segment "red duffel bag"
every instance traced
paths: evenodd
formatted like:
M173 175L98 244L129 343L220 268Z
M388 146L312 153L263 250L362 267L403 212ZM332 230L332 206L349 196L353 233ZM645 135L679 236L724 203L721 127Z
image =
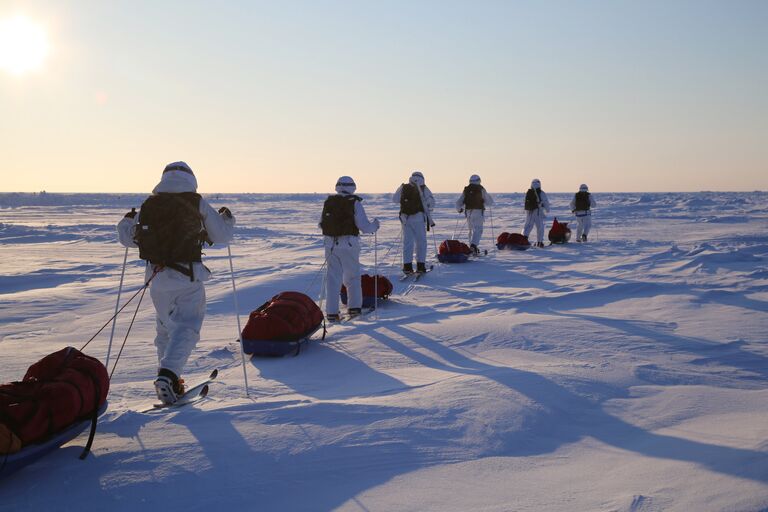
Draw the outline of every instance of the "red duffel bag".
M101 362L94 358L86 355L71 346L47 356L31 366L22 380L0 386L0 422L18 437L22 448L28 444L40 442L65 429L77 421L93 416L105 402L109 389L109 379L107 370Z
M565 243L569 241L571 236L571 230L568 226L568 222L559 222L555 216L552 227L549 232L548 237L551 242L556 244L560 244Z

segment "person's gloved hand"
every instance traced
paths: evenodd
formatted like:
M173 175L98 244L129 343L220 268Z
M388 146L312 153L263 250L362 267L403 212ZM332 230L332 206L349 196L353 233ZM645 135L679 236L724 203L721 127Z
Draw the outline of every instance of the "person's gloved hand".
M374 226L374 231L378 231L380 227L380 222L376 217L372 222L372 223Z
M217 212L227 218L232 218L232 214L230 210L226 207L221 207Z
M135 208L132 208L130 212L128 212L123 216L126 218L131 218L131 219L135 218L138 212L137 212Z
M464 209L462 208L458 208L457 211L459 213L463 213Z

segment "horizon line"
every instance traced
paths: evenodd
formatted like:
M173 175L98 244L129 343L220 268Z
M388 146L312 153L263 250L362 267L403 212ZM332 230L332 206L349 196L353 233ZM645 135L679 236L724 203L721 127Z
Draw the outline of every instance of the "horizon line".
M701 190L677 190L655 191L589 191L590 193L613 194L665 194L688 193L767 193L768 190L752 189L754 190L729 190L703 189ZM93 192L71 191L67 192L42 190L40 191L0 191L0 195L9 194L33 194L78 195L128 195L151 194L152 192L141 191L135 192ZM198 192L201 195L265 195L269 194L274 195L332 195L336 192L220 192ZM356 195L382 195L387 194L391 195L395 192L356 192ZM491 194L525 194L526 191L515 191L513 192L487 192ZM549 194L561 194L576 193L577 191L543 191ZM433 194L461 194L461 191L457 192L438 192L432 191Z

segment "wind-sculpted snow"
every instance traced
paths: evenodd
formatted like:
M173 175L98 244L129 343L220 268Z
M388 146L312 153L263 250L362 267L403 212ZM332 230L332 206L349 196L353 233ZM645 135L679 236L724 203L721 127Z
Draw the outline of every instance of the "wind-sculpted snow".
M48 225L36 227L30 226L7 224L0 224L0 244L18 244L85 241L90 242L110 242L116 239L114 226L87 224L80 224L76 226Z
M594 228L588 241L519 252L495 251L493 240L501 231L520 232L524 221L523 192L494 194L497 204L487 211L483 245L490 253L465 264L440 265L417 283L399 281L401 227L390 194L362 194L368 215L383 222L378 235L362 235L362 271L386 273L396 285L392 296L367 318L330 327L325 341L317 338L297 357L246 361L251 396L245 397L230 267L237 284L240 321L279 291L296 290L320 299L325 258L317 224L326 194L203 194L214 207L229 206L238 222L230 251L218 244L203 251L214 278L206 285L208 304L202 337L183 376L189 383L219 367L220 375L207 399L174 411L142 413L153 400L155 322L149 297L142 302L112 380L108 411L101 419L91 458L76 460L83 438L0 482L0 510L72 510L83 506L108 510L419 510L759 511L768 508L768 426L768 346L768 193L595 193ZM114 224L146 195L49 194L0 194L0 381L18 380L39 357L67 345L81 347L113 314L125 251L115 240ZM430 261L442 239L467 237L465 218L454 211L455 194L437 194L436 228L429 232ZM145 266L133 248L128 253L121 304L140 291ZM568 204L573 194L551 193L551 218L574 222ZM135 310L137 299L118 318L110 362L111 367ZM106 329L85 351L104 360L111 329Z

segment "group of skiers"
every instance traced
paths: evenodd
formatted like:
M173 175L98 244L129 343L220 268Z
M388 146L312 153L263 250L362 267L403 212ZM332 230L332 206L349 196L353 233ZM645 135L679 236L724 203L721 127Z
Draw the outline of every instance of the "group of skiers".
M156 312L156 329L155 344L158 355L158 372L154 385L158 398L165 404L174 403L184 392L184 382L180 375L199 338L206 307L204 282L210 278L210 273L201 260L203 244L228 244L232 237L236 219L227 207L215 211L197 192L197 181L191 168L183 161L167 164L158 184L138 212L132 210L117 224L118 240L126 247L139 247L140 257L148 262L145 276ZM340 321L339 294L342 284L347 288L348 315L353 317L361 314L363 300L361 284L359 233L376 233L381 225L377 218L369 221L352 177L342 176L336 182L335 193L325 200L319 224L324 236L326 275L325 297L326 319L332 321ZM405 183L401 184L392 196L393 202L400 205L399 218L402 229L402 270L405 274L426 272L427 232L435 226L432 215L436 202L420 171L414 171ZM478 255L484 226L485 209L495 203L474 173L454 205L458 213L464 213L468 225L470 250ZM550 209L550 202L538 179L534 179L525 197L526 218L523 233L527 239L533 228L537 229L537 246L543 247L544 221ZM591 210L596 204L584 183L569 205L578 222L577 241L586 241L591 225ZM417 264L413 268L414 251Z
M534 227L536 228L536 247L543 247L544 227L546 216L550 212L551 205L547 195L541 188L540 179L532 179L531 187L526 193L524 204L526 216L523 234L527 239ZM577 242L586 242L591 228L591 209L595 207L596 203L586 184L581 184L578 191L570 202L570 208L577 220Z

